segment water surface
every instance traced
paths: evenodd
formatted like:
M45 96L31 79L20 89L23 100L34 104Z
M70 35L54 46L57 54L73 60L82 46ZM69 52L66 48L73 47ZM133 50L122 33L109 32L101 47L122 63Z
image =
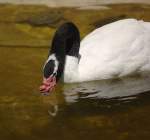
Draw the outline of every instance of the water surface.
M93 139L98 140L100 139L105 140L142 140L150 140L150 118L149 120L150 112L150 79L147 75L146 77L136 76L120 79L90 82L78 84L65 84L59 83L56 88L55 91L48 96L42 96L37 89L41 82L42 77L41 72L42 65L46 57L48 49L44 48L20 48L0 47L0 62L1 66L0 73L0 123L1 121L0 130L0 139L5 140L51 140L80 140L84 139L89 140Z

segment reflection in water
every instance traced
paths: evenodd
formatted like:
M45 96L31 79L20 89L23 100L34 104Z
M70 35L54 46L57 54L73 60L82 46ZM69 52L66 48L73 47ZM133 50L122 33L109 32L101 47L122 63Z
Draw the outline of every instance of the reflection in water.
M60 100L57 95L58 102L56 104L52 104L50 99L49 105L49 109L48 112L51 117L57 117L64 116L64 114L71 115L84 115L84 116L88 115L100 114L100 116L103 111L106 112L110 112L114 109L116 110L120 109L119 110L123 107L127 107L128 105L134 107L136 107L139 103L143 104L144 103L148 103L150 99L150 76L146 75L147 76L142 76L136 75L138 76L128 77L120 79L105 80L99 81L86 82L73 84L61 84L56 88L58 88L53 95L55 94L62 95L63 92L64 103L63 101L60 105Z
M108 100L114 99L121 100L125 100L129 99L130 100L136 98L136 95L147 91L150 91L150 77L148 76L141 77L137 76L138 77L130 77L121 79L107 80L91 82L76 84L72 84L64 86L64 91L65 99L67 103L72 103L80 101L82 99L104 99Z
M53 116L54 118L57 114L58 110L58 105L54 105L53 107L53 111L49 110L48 111L49 115Z

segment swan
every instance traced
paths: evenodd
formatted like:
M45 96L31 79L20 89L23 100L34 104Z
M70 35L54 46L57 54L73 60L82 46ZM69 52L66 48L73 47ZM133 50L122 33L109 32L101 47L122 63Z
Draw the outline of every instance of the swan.
M137 73L150 72L150 22L145 22L141 20L131 19L123 19L103 26L95 30L89 34L80 42L80 36L78 28L71 22L65 23L58 28L53 38L51 48L49 52L48 57L44 65L43 70L43 82L40 87L40 91L45 93L46 92L52 91L58 80L62 77L64 82L67 83L80 82L116 78L131 75Z

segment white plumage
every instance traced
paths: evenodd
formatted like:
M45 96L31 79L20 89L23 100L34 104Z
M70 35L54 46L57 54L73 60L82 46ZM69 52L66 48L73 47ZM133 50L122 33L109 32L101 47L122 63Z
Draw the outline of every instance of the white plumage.
M150 71L150 22L139 21L135 19L124 19L126 20L121 20L104 26L95 30L84 38L81 42L80 47L80 51L81 59L79 60L73 57L69 56L66 57L66 61L64 73L64 82L70 83L71 82L78 82L96 80L115 78L130 75L135 73L139 73L146 72Z

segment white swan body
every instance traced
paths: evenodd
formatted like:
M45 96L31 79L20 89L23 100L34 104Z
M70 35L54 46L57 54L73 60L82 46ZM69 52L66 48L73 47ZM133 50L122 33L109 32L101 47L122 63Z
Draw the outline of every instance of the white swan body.
M64 82L69 83L74 82L78 82L95 80L108 79L118 77L126 76L134 73L141 72L150 71L150 22L139 21L135 19L124 19L126 20L121 20L104 26L95 30L84 38L81 42L80 47L79 53L82 57L78 60L77 58L70 56L66 56L66 62L64 72Z

